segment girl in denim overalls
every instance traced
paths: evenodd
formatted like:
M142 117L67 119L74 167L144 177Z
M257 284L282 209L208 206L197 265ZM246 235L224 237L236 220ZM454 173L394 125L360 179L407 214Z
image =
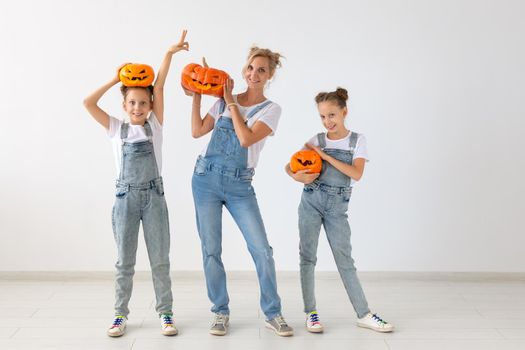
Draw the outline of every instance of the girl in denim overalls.
M269 244L253 187L251 183L258 157L268 136L275 132L281 111L277 104L266 99L264 92L265 85L272 77L279 62L280 55L269 50L253 47L242 73L248 85L246 92L232 96L233 81L229 80L224 87L224 99L219 99L203 119L200 110L201 94L193 94L192 123L192 136L198 138L212 131L211 139L197 160L192 181L192 185L196 214L197 226L201 242L204 269L209 298L213 305L211 310L215 315L209 333L216 335L226 335L229 324L229 298L226 285L226 273L221 259L222 229L221 223L223 205L230 212L246 240L249 251L255 263L260 286L260 305L266 317L266 326L282 336L289 336L293 334L292 328L287 325L281 314L281 302L277 292L275 268L272 250Z
M392 332L393 326L370 312L367 301L356 273L354 262L351 256L350 229L347 212L353 184L361 178L367 158L366 143L364 136L350 131L345 127L344 122L347 112L346 102L349 95L345 89L338 88L335 92L321 93L315 97L323 125L327 129L327 133L320 133L309 140L306 146L316 151L323 160L323 167L320 174L311 174L304 170L293 174L288 163L286 172L297 181L305 184L299 208L300 256L300 266L301 282L307 330L315 333L324 331L316 309L314 290L314 275L318 242L321 226L324 227L336 264L350 300L357 314L359 326L368 328L381 332Z
M116 186L116 197L112 215L112 225L118 253L118 259L116 265L116 290L115 317L107 332L108 336L117 337L124 334L129 310L128 305L132 290L140 221L142 225L151 268L156 299L156 310L161 320L161 331L165 336L178 334L172 319L172 299L169 256L170 242L168 215L161 174L161 162L162 130L164 106L163 101L163 89L173 54L181 50L188 50L188 44L185 40L186 32L184 30L179 43L170 47L160 67L157 78L153 86L145 87L121 87L124 98L123 107L130 120L129 124L111 117L97 105L100 98L113 86L119 82L119 68L115 77L86 98L84 102L85 107L95 120L105 127L113 142L117 164L118 178Z

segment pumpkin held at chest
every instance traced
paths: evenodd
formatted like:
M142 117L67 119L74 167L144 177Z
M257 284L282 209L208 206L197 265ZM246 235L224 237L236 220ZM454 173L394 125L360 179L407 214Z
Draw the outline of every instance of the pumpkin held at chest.
M223 97L224 85L229 76L226 72L216 69L202 66L194 63L190 63L184 67L181 77L181 84L186 89L193 92L219 97Z
M136 64L130 63L121 68L119 75L120 80L125 86L130 87L146 87L150 86L153 82L154 78L154 71L152 67L148 65L144 64Z
M322 169L322 160L318 153L313 150L301 150L292 155L290 162L290 168L293 173L295 173L300 170L309 170L310 173L320 173Z

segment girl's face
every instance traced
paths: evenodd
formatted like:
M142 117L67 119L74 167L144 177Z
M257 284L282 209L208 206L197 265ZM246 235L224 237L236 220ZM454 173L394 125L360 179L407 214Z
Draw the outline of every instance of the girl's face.
M328 133L333 134L345 133L347 130L344 124L344 121L347 114L347 107L341 108L336 102L328 101L323 101L318 104L318 110L320 114L321 120Z
M271 79L269 63L269 58L265 57L258 56L253 59L246 67L244 70L243 75L247 83L249 88L258 89L263 89L267 81Z
M152 108L151 98L148 92L144 89L130 88L127 93L125 99L123 103L123 107L126 112L130 118L130 123L136 125L144 125L145 122Z

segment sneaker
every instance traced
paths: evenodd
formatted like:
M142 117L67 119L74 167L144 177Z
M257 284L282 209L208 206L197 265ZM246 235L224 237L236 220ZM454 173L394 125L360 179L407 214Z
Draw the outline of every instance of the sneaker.
M229 325L229 315L222 314L216 313L213 322L209 331L210 334L221 336L226 335Z
M292 336L293 334L293 328L287 325L286 320L285 322L284 318L280 315L271 320L266 320L265 322L266 328L272 329L273 330L280 336Z
M120 315L116 315L111 326L110 327L107 332L107 335L113 337L119 337L123 335L125 331L127 320L128 319L124 316Z
M380 332L392 332L394 328L391 324L387 322L382 319L376 314L369 313L362 318L358 319L357 324L360 327L368 328Z
M161 323L161 332L163 335L170 336L176 335L178 332L177 328L174 326L173 319L173 315L170 313L166 314L162 314L160 315Z
M320 321L318 313L315 311L311 311L313 312L308 313L306 319L306 325L307 331L314 333L320 333L324 331L323 326Z

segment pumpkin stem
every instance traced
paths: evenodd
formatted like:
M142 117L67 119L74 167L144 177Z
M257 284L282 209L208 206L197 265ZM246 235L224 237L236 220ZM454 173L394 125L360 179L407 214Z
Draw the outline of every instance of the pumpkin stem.
M202 57L202 59L203 67L207 68L209 67L206 61L205 57Z

